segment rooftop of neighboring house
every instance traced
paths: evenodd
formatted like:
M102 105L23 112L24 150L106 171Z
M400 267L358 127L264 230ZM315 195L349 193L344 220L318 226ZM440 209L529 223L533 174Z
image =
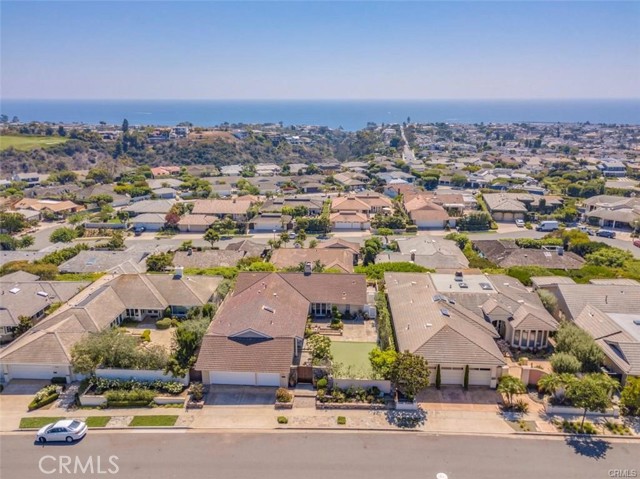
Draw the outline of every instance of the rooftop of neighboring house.
M483 257L502 268L506 268L514 266L539 266L554 269L580 269L585 263L584 259L574 253L565 251L561 248L538 249L532 248L519 248L514 240L504 239L499 240L477 240L473 241L474 248L481 253Z
M144 200L136 202L124 207L123 211L135 214L153 213L166 215L171 209L176 202L172 199L157 199L155 200Z
M44 210L49 210L53 212L62 212L77 209L83 209L84 207L68 200L59 201L57 200L44 200L32 198L24 198L14 204L14 209L27 209L39 211Z
M345 240L341 238L333 238L328 240L319 242L316 248L323 249L347 249L351 251L355 254L359 254L360 248L360 244L356 242L352 242Z
M307 249L301 248L280 248L273 251L270 262L274 264L277 268L282 269L294 267L298 267L301 263L305 263L309 262L313 264L319 262L327 269L332 268L336 268L344 272L353 273L354 254L351 250L345 249L328 248L324 249L320 248L311 248Z
M434 291L429 275L418 273L385 273L386 290L395 334L399 350L412 352L422 355L432 364L467 364L493 366L500 366L506 363L495 341L499 336L494 328L478 314Z
M533 195L518 193L484 193L483 197L490 211L522 212L528 211L525 205L522 201L525 200L530 202L534 201Z
M246 251L220 250L212 250L196 251L192 250L191 252L187 251L176 251L173 260L173 265L180 266L187 268L203 268L226 267L234 267L246 255Z
M245 215L253 203L253 197L249 198L245 197L237 197L239 198L227 199L210 199L196 200L191 214L225 215Z
M240 241L227 244L226 250L234 251L238 251L245 252L247 257L262 257L267 247L266 245L249 240L242 240Z
M445 266L449 268L467 268L469 263L467 259L454 241L444 239L436 236L421 235L416 237L400 238L397 242L400 253L406 255L415 254L416 256L448 258L450 266Z
M188 214L181 217L178 223L178 226L209 226L219 220L217 217L212 215L198 214Z
M332 198L331 207L331 211L347 211L368 212L371 208L369 204L363 200L352 195L337 197Z
M145 257L150 253L138 250L116 251L94 251L84 250L74 257L63 263L58 268L60 272L67 273L82 273L111 272L114 270L125 271L133 273L141 273L146 271Z
M605 313L626 314L637 315L640 310L640 284L608 284L565 284L551 285L547 288L558 297L559 304L565 309L569 319L575 319L589 305Z
M37 251L0 251L0 267L10 262L17 261L34 261L40 259L48 253Z

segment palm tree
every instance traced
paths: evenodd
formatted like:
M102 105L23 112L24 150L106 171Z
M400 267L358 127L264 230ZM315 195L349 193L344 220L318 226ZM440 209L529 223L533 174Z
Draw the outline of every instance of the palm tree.
M508 399L508 404L510 408L513 404L513 395L525 394L527 390L525 385L520 379L513 376L505 376L501 378L496 391L506 395Z
M555 401L561 403L564 401L567 389L577 381L577 379L574 375L567 373L563 373L561 374L549 374L541 378L538 382L538 388L543 392L552 395Z

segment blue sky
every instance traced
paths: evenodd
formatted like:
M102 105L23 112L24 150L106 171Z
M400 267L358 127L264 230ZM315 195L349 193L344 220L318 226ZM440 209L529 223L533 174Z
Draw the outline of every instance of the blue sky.
M1 1L1 94L3 98L188 99L387 99L534 98L640 98L640 2L268 2L148 2Z

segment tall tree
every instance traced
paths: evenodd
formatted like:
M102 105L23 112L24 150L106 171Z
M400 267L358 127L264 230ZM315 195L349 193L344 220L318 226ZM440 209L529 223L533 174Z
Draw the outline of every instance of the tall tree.
M429 377L430 373L427 360L422 356L408 352L398 353L397 358L390 369L389 376L391 381L399 391L411 401L415 400L417 394L429 385Z
M123 121L122 125L122 129L123 133L124 133L128 132L129 128L129 123L127 119L125 118Z

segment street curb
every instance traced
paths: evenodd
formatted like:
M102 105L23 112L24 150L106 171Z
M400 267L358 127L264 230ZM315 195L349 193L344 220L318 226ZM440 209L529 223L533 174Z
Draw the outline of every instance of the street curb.
M146 429L153 430L185 430L194 429L189 426L128 426L124 427L93 427L88 430L97 431L124 430L142 430ZM11 430L10 432L31 432L38 431L40 428L20 428Z

